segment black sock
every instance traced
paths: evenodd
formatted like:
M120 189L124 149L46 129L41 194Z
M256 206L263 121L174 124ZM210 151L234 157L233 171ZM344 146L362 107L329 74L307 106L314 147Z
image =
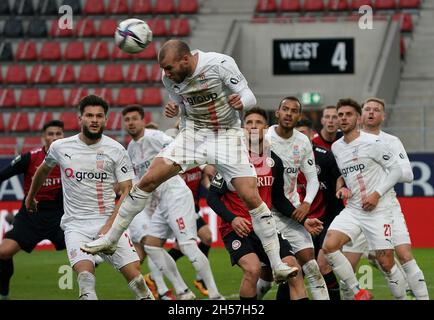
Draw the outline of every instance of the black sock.
M179 258L183 257L183 253L179 250L175 248L173 248L169 250L168 253L176 262Z
M210 251L210 246L209 246L206 244L202 242L200 242L198 246L200 250L204 253L205 256L208 257L209 249Z
M285 282L278 285L278 289L276 295L276 300L283 300L287 301L290 300L290 290L287 282Z
M6 296L9 294L9 283L14 271L13 260L11 259L7 259L9 260L0 260L0 294Z
M257 296L256 295L252 297L242 297L240 294L240 300L257 300Z
M330 300L341 300L340 293L340 288L339 283L337 280L333 271L332 271L327 274L323 276L327 286L327 289L329 294Z

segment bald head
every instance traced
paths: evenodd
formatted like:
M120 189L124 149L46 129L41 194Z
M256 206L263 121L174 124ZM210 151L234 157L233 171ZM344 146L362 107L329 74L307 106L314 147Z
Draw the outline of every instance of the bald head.
M178 61L182 59L182 57L186 55L191 56L191 51L188 45L184 42L180 40L172 39L174 40L169 40L163 44L159 52L158 58L159 62L160 62L170 55L172 59L178 60Z
M197 59L191 54L189 46L185 42L178 40L169 40L163 44L159 52L158 60L161 67L164 71L165 76L171 80L177 83L181 83L186 77L192 75L194 71L196 64Z

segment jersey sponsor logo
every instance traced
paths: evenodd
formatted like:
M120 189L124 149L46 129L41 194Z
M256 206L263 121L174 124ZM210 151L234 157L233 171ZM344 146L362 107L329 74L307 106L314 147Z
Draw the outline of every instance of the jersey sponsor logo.
M230 82L235 85L239 83L239 80L236 78L232 77L231 79L230 77Z
M220 190L223 186L224 182L224 178L218 173L217 173L211 182L211 184L215 187L219 188Z
M357 165L346 167L348 168L343 168L341 171L343 176L346 177L349 173L358 172L362 173L364 171L365 167L365 165L363 164L357 164Z
M233 250L238 250L241 246L241 242L238 240L234 240L231 245Z
M64 172L66 177L75 179L80 182L84 179L91 180L100 181L102 182L108 178L108 176L106 172L94 172L78 171L74 171L74 169L70 168L65 168Z
M275 177L269 176L258 176L257 179L257 186L259 187L263 187L272 186L272 185L274 178Z
M59 178L48 178L44 181L43 186L45 187L59 185L61 184L61 179Z
M200 95L188 97L186 99L189 104L192 105L200 104L204 102L213 101L217 100L218 94L216 93L210 93L206 95Z
M387 161L390 160L390 156L388 155L383 155L383 157L382 158Z
M311 159L308 159L308 163L311 167L314 163L315 162Z
M399 153L399 157L402 159L406 158L405 157L402 153Z
M296 168L291 167L288 167L284 168L284 169L287 174L294 174L298 173L298 169Z

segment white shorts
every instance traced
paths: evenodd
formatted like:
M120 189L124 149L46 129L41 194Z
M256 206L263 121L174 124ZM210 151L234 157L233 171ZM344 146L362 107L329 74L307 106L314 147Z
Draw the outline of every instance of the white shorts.
M230 183L233 178L240 177L256 177L256 172L253 165L249 162L249 158L245 141L244 133L242 129L234 129L220 130L216 132L207 129L201 130L182 129L172 142L156 156L166 158L180 165L184 172L199 165L206 164L210 164L215 166L217 171L222 175L226 182Z
M277 212L273 212L274 217L276 222L276 227L284 239L288 240L292 248L294 253L296 253L304 249L309 248L314 248L312 238L310 234L303 225L296 221Z
M392 236L393 221L391 209L377 209L370 212L347 207L341 211L339 215L335 217L328 230L337 230L347 235L353 243L358 241L357 239L362 231L366 238L369 250L374 250L393 249Z
M394 247L405 244L407 244L411 245L411 241L407 226L405 220L405 218L401 210L401 209L400 205L399 207L395 207L391 210L393 210L393 220L392 235L392 239Z
M131 239L133 243L140 243L143 238L147 235L149 228L151 220L151 215L149 214L147 209L144 209L144 210L137 214L132 221L128 227L128 229Z

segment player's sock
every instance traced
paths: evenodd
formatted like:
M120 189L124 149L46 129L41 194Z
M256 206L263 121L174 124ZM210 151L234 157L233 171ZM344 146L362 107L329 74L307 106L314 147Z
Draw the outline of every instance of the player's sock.
M388 285L392 293L396 300L406 300L406 292L405 287L406 287L404 275L402 273L395 264L394 265L390 271L391 272L385 272L386 277L388 281Z
M169 290L164 280L163 275L155 264L150 257L151 256L148 256L147 261L150 272L152 278L155 282L157 287L158 293L160 296L165 294L165 293L169 291Z
M152 260L157 267L169 280L173 284L176 294L181 294L185 292L188 288L181 276L176 266L175 262L167 252L163 248L152 246L145 245L144 247L147 254Z
M278 266L283 263L280 257L280 246L279 242L276 228L275 221L269 209L263 201L260 206L255 209L249 211L252 218L252 223L254 231L261 241L263 247L269 259L271 266L273 270Z
M211 247L208 245L202 242L201 241L198 245L199 249L203 252L206 257L208 257L209 251Z
M168 252L169 255L176 261L180 258L184 256L184 255L180 250L175 248L171 248Z
M256 285L256 290L257 294L256 295L258 300L262 300L263 298L266 294L271 288L272 286L272 282L264 280L260 278L259 279Z
M109 241L113 243L117 243L119 239L128 227L131 222L138 213L142 211L150 200L151 193L146 192L142 190L136 185L135 185L128 194L123 201L118 213L110 229L107 233L106 236Z
M252 297L244 297L240 295L240 300L258 300L256 295Z
M5 260L0 260L0 295L4 297L8 297L9 291L10 280L13 274L14 271L13 258Z
M279 283L276 295L276 300L282 300L287 301L291 300L290 297L290 289L287 282Z
M351 265L347 258L343 255L341 251L336 251L325 255L328 262L337 276L343 281L345 282L349 290L351 290L355 294L360 290L359 283L354 273Z
M417 300L429 300L429 296L425 280L424 275L422 271L419 267L415 259L409 261L402 265L403 270L404 270L407 277L408 283L411 289Z
M330 300L341 300L340 293L340 288L339 283L333 271L332 271L322 276L327 286L327 289L329 294Z
M354 292L348 287L344 281L340 280L340 286L342 293L342 300L354 300Z
M221 295L218 290L215 282L209 262L205 255L200 251L195 241L189 241L179 245L180 249L189 260L192 264L197 273L204 282L207 288L209 294L209 298L214 299L222 296Z
M311 293L313 300L328 300L330 299L328 294L327 287L316 260L312 259L303 265L302 268L310 288Z
M135 295L137 300L155 300L155 299L152 293L147 286L144 279L142 275L140 274L128 283L128 285Z
M98 300L95 290L95 277L92 273L87 271L84 271L79 273L77 277L77 281L79 286L79 300Z

